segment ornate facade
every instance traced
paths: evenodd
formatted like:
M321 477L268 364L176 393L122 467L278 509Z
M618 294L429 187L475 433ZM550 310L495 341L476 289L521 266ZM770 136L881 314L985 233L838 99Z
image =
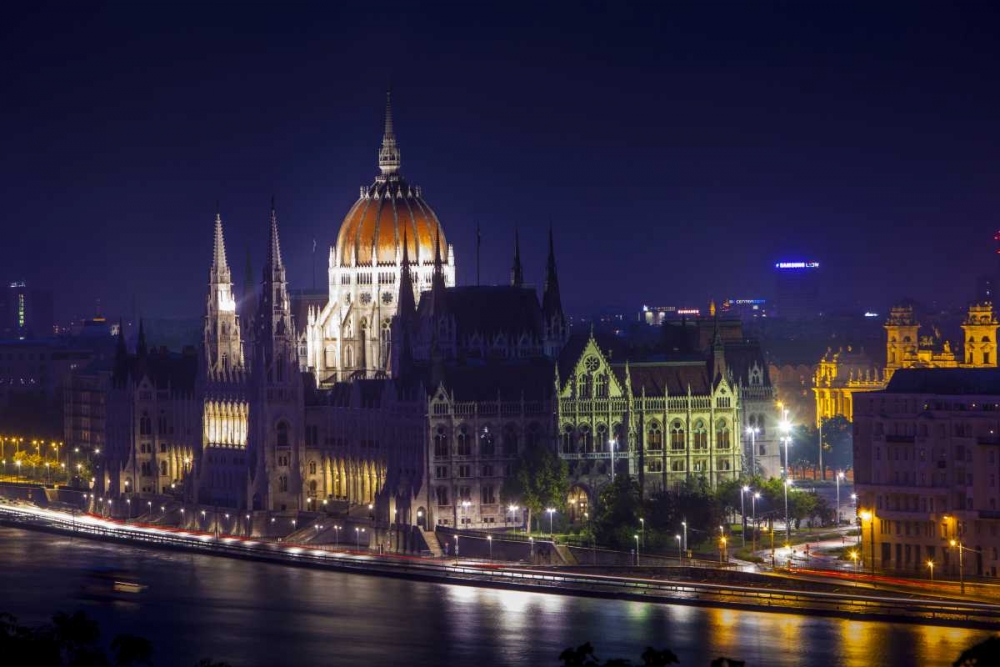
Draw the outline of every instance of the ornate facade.
M293 317L274 204L267 225L267 259L256 289L245 287L238 303L227 257L222 217L216 214L201 349L176 355L146 351L144 337L135 354L128 354L121 339L108 418L109 445L101 491L138 494L149 505L167 498L260 512L305 512L337 509L380 525L496 527L524 521L501 504L501 487L526 449L548 446L569 462L573 485L570 501L576 519L615 475L636 476L646 494L700 478L711 486L738 477L751 462L767 474L778 470L773 391L760 348L726 323L706 320L691 346L659 355L625 349L620 341L585 335L570 336L562 304L552 231L541 291L526 285L516 231L508 286L454 286L455 259L438 220L417 189L404 182L388 103L377 178L348 212L330 254L328 301L305 309L305 322ZM746 428L753 427L755 449L747 449Z
M883 390L897 370L911 368L997 368L997 335L998 323L990 302L971 304L961 325L963 348L959 349L943 338L937 328L929 335L921 335L921 327L914 315L912 306L894 306L884 326L886 333L886 366L881 371L863 355L852 351L827 352L818 365L813 382L817 424L839 414L853 421L854 394Z

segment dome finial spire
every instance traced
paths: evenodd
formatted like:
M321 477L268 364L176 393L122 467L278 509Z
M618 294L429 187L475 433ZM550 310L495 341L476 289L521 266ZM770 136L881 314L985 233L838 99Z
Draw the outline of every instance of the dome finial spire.
M387 90L386 95L386 101L384 127L384 132L381 147L379 153L379 167L382 174L386 175L398 173L400 166L400 153L396 143L396 138L394 132L391 102L391 90Z

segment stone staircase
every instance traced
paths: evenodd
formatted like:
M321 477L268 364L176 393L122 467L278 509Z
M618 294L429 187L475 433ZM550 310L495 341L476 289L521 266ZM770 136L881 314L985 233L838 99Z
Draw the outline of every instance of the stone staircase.
M434 531L420 530L420 533L426 545L427 549L434 558L442 558L444 554L436 534Z

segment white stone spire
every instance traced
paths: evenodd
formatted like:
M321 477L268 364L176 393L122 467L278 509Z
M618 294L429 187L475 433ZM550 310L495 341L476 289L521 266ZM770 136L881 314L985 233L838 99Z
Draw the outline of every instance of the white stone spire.
M391 100L391 91L387 91L386 96L386 103L384 133L381 147L379 153L379 166L380 170L383 175L388 175L397 173L400 167L401 159L394 132L392 115Z

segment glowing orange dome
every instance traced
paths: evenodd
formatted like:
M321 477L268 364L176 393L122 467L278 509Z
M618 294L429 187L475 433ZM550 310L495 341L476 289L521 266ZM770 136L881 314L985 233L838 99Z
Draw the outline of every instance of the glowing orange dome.
M339 266L378 264L397 264L402 253L402 243L405 234L409 261L422 264L432 262L435 254L434 241L439 240L442 261L447 261L447 241L436 215L427 203L422 199L420 189L407 185L402 179L380 180L365 188L361 196L346 215L339 231L336 248L336 260Z
M387 96L384 137L379 153L380 174L371 186L362 187L360 196L343 220L337 239L336 260L338 266L397 264L402 256L402 244L405 236L409 262L424 264L433 262L435 255L435 241L439 242L442 261L448 262L447 243L443 230L434 212L423 199L420 188L408 185L399 173L401 159L394 134L391 110L391 99Z

